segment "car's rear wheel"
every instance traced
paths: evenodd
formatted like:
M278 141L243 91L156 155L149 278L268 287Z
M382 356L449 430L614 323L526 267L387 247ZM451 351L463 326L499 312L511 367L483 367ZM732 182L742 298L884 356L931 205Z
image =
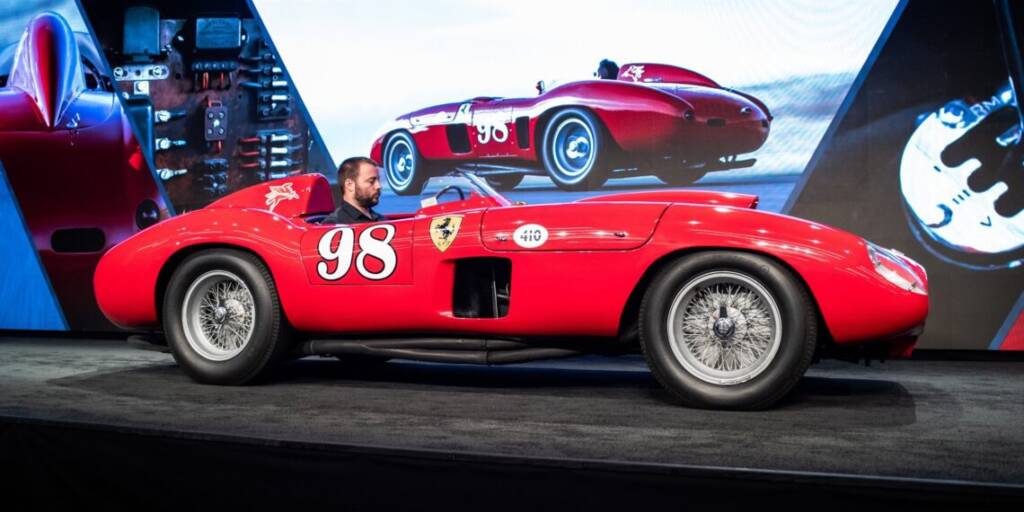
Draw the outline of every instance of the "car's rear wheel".
M572 191L592 190L600 188L608 178L611 147L603 126L596 116L587 110L576 108L569 108L555 113L546 124L541 149L543 164L550 178L560 189Z
M640 316L641 345L646 359L657 380L684 404L697 407L732 409L762 409L770 406L787 394L803 375L812 359L816 343L816 319L812 302L803 286L788 269L765 257L746 253L716 251L695 254L670 263L654 278L643 299Z
M226 385L245 384L268 374L287 354L290 331L280 306L275 286L267 268L258 258L246 252L227 249L216 249L197 253L185 259L172 274L165 293L163 307L163 324L169 347L176 361L190 377L199 382Z
M486 181L493 187L499 190L511 190L520 184L526 176L522 173L510 173L508 174L504 174L490 175L486 176Z
M660 169L655 172L656 177L665 184L672 186L680 187L693 185L695 181L699 179L704 175L704 171L699 171L684 169Z
M412 195L420 192L424 183L429 176L428 165L419 152L414 139L411 134L403 131L392 135L387 139L383 153L383 163L386 177L391 188L397 195Z

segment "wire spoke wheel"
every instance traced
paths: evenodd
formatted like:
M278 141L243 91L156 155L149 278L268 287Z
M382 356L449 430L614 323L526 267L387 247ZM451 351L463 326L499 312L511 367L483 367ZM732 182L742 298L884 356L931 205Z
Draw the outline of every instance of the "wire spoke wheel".
M224 270L212 270L197 277L188 288L182 306L182 326L188 344L200 356L211 361L225 361L233 358L243 351L252 338L256 322L256 309L253 295L249 288L239 276Z
M706 382L718 385L735 385L754 379L770 365L780 347L782 338L782 318L779 307L771 293L759 281L745 274L731 271L714 271L695 277L679 290L672 301L667 318L667 331L671 349L676 359L689 373Z

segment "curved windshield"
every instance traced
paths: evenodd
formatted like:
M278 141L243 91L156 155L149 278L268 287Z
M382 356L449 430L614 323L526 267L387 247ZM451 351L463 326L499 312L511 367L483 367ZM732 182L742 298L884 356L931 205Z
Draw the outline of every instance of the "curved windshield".
M454 171L443 176L431 177L423 187L420 197L420 203L423 208L449 203L479 198L498 206L509 206L511 202L494 189L483 179L473 174L460 171Z

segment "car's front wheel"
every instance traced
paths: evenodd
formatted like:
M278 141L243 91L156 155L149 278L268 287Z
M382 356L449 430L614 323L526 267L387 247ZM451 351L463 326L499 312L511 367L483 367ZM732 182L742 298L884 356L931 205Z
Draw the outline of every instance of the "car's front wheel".
M185 259L174 271L166 289L163 306L163 324L169 347L176 361L190 377L197 381L210 384L241 385L264 376L285 357L289 348L289 328L282 312L272 277L263 262L251 254L239 250L218 249L199 252Z
M610 142L599 119L589 111L577 108L569 108L555 113L547 123L541 145L542 161L549 176L560 189L572 191L593 190L600 188L608 178L611 152Z
M640 316L641 345L646 359L656 379L684 404L697 407L732 409L763 409L775 403L792 389L811 363L816 343L816 318L812 302L803 286L789 270L769 258L746 253L716 251L695 254L670 263L653 280L643 299Z

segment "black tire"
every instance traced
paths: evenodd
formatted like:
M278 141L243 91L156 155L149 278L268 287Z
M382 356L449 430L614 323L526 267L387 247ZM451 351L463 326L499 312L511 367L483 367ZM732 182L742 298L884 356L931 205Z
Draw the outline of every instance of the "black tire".
M291 330L281 308L273 279L265 265L258 258L247 252L228 249L216 249L199 252L186 258L173 273L165 293L162 307L164 331L175 360L190 377L201 383L225 385L242 385L267 376L287 354L290 347ZM210 346L209 337L204 334L190 336L185 333L206 333L201 328L182 320L193 317L185 311L186 298L191 299L190 289L198 301L203 297L203 287L211 280L215 280L213 286L222 282L232 287L242 283L251 298L251 310L240 303L248 301L235 300L236 304L232 306L231 299L225 302L229 322L234 314L232 308L237 306L239 312L252 311L252 320L248 335L237 353L226 355L204 347Z
M521 183L525 177L525 174L521 173L512 173L508 174L502 174L486 176L486 182L497 190L505 191L513 189Z
M667 170L660 170L655 172L656 177L665 184L670 186L679 187L691 186L704 175L703 170L696 174L692 171L684 169L669 169Z
M816 344L817 324L814 306L803 284L787 269L769 258L741 252L711 251L696 254L670 262L652 281L642 300L639 319L641 348L655 379L684 405L703 408L753 410L767 408L786 395L805 373L812 360ZM730 279L742 284L748 279L747 286L757 297L762 290L771 298L760 298L754 304L764 305L761 318L772 318L775 351L764 349L745 374L735 372L734 382L729 382L728 372L710 375L717 371L699 362L700 349L687 349L681 338L694 343L704 333L704 340L713 340L723 347L754 335L751 329L740 334L736 326L743 325L745 330L754 324L737 316L723 323L721 333L714 313L705 322L701 312L712 311L724 304L711 300L725 295L699 295L705 290L720 290L719 284L730 285ZM685 335L669 334L669 320L675 299L681 300L676 310L697 320L691 326L708 325L706 333L691 330ZM734 313L728 308L720 308L721 315L731 317ZM774 319L772 311L777 311L778 324ZM675 316L674 325L683 325ZM673 338L680 341L673 349ZM695 298L695 302L687 302L687 297ZM711 309L700 309L709 304Z
M408 132L401 131L393 134L386 141L382 155L382 160L381 164L384 168L386 178L391 189L398 195L415 195L421 192L423 185L430 175L430 166L420 154L414 139Z
M541 158L548 175L558 188L569 191L598 190L607 180L610 172L609 165L612 158L612 145L603 126L594 114L584 109L576 108L568 108L557 112L546 122L541 147ZM573 153L581 156L574 158Z

